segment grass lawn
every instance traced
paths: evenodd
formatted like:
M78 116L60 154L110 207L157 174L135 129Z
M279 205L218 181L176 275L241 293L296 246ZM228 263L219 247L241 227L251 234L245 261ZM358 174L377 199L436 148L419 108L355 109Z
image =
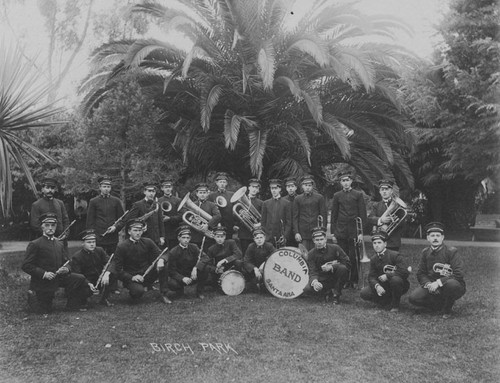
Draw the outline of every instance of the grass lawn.
M0 276L0 382L288 382L440 382L499 382L500 376L498 298L500 294L499 269L500 256L498 248L463 247L459 249L465 260L468 272L466 276L467 294L454 305L455 316L445 321L438 314L414 312L404 295L400 314L392 314L359 299L359 290L345 290L340 307L310 298L283 300L271 296L248 293L232 297L209 291L204 302L194 298L194 292L170 306L161 305L156 299L157 292L149 292L141 303L131 306L124 288L121 295L111 297L116 306L109 308L97 306L84 313L63 312L64 299L56 300L56 313L45 317L27 312L26 293L29 279L19 269L20 259L6 256L0 263L3 272ZM415 271L422 247L406 245L402 249ZM410 292L416 285L416 277L412 274Z

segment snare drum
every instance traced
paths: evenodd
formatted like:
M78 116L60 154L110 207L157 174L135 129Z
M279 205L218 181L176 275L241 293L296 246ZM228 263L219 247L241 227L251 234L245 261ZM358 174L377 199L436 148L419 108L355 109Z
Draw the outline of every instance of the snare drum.
M264 266L263 276L265 285L271 294L279 298L286 299L292 299L297 297L302 294L309 281L308 268L306 261L303 259L300 249L293 247L283 247L276 251L269 257Z
M226 295L233 296L238 295L242 293L245 287L245 280L243 276L239 271L233 270L228 270L221 274L219 280L219 284L222 290Z

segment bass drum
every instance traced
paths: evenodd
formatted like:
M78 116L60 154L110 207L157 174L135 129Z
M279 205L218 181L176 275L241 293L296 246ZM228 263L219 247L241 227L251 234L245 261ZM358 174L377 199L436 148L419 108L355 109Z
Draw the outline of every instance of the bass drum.
M228 270L221 274L219 280L219 284L222 290L226 295L233 296L238 295L242 293L245 287L245 280L243 276L239 271L233 270Z
M276 297L284 299L292 299L300 296L307 285L309 281L309 272L307 264L303 258L300 249L293 247L283 247L273 253L267 260L264 266L263 277L265 285L269 292Z

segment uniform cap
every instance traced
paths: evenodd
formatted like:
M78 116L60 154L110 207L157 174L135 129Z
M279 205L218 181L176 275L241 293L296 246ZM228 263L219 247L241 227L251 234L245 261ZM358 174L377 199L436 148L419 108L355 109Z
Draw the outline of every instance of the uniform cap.
M264 230L261 228L257 228L252 231L252 236L254 237L260 234L264 235L264 236L266 235Z
M285 186L292 185L293 185L297 186L297 182L295 178L293 177L289 177L285 179Z
M48 186L57 187L58 185L57 181L53 178L45 177L44 179L43 177L41 184L44 186Z
M260 187L261 185L261 183L259 179L255 178L252 178L248 180L248 185L251 186L255 186Z
M88 229L86 230L85 230L80 233L79 232L79 237L82 241L94 239L97 239L97 235L95 230L93 229Z
M442 223L438 222L431 222L425 226L426 234L428 234L432 232L437 232L444 233L444 226Z
M101 186L103 184L107 185L111 185L112 183L111 177L107 176L102 176L98 178L98 182Z
M196 191L205 190L209 191L209 188L208 184L204 182L201 182L197 184L195 188Z
M382 230L378 230L373 233L371 237L372 242L376 240L381 240L385 242L387 242L388 238L388 234L384 231Z
M220 173L217 173L215 180L217 181L222 180L226 180L227 182L228 178L229 178L227 173L223 172L218 172Z
M281 188L282 181L279 179L271 179L269 180L269 184L270 188L272 186L277 186Z
M323 227L316 227L312 229L311 232L313 238L319 236L326 236L326 229Z
M191 235L191 231L190 227L186 225L183 225L179 227L177 231L177 236L180 237L187 234L187 235Z
M385 179L381 179L378 184L379 189L380 188L384 186L386 187L393 188L394 184L394 182L390 180Z
M54 213L49 212L41 215L39 219L40 224L47 223L57 223L57 215Z

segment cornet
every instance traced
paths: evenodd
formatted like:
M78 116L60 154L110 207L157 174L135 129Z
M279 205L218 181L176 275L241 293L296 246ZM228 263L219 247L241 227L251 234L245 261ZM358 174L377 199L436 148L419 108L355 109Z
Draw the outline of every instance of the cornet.
M190 193L188 192L180 203L178 207L178 211L181 211L185 204L187 210L182 216L183 221L187 224L192 227L206 236L210 238L215 238L215 234L209 229L204 229L204 228L212 218L210 214L206 212L194 203L190 198Z
M383 272L386 273L394 273L396 269L396 266L392 265L388 265L390 264L383 266Z
M380 218L381 221L388 217L392 220L389 224L383 224L379 229L386 232L388 236L402 223L408 214L408 208L406 204L399 198L393 197L391 203L387 209Z
M250 232L254 230L256 226L260 224L261 219L261 215L257 209L252 204L250 200L246 194L247 190L247 187L242 187L235 192L232 197L230 201L233 205L233 213L245 226Z
M433 266L433 270L434 272L439 274L442 276L447 277L453 275L453 271L450 265L451 264L435 263Z

